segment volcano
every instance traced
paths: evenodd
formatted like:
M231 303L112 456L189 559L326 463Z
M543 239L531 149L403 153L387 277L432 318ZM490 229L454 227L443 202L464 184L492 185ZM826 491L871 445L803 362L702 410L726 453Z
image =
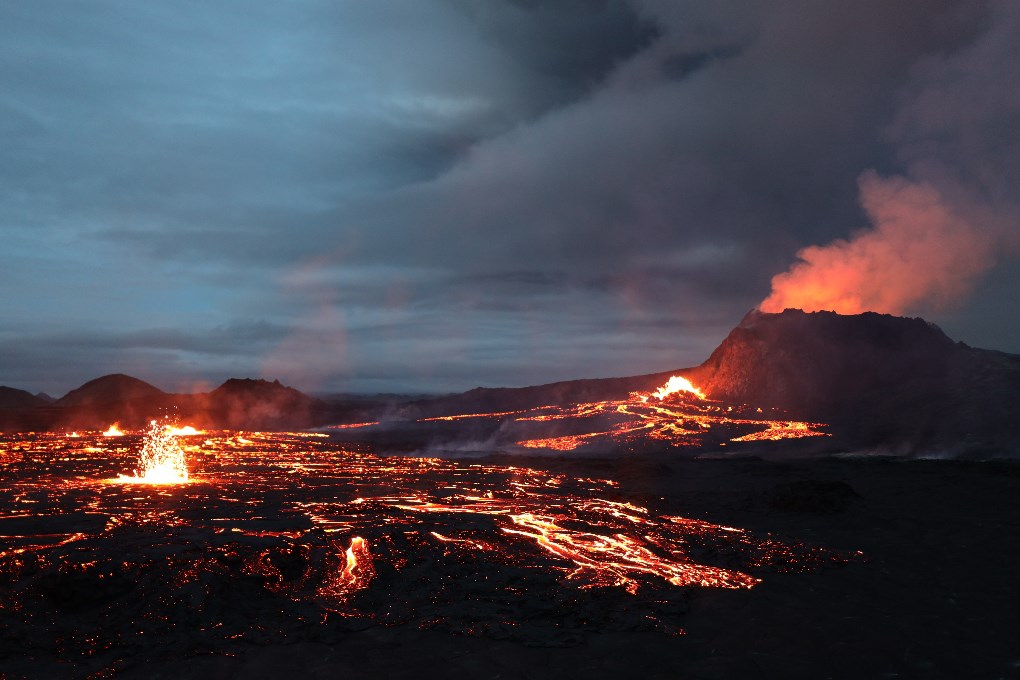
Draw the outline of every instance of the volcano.
M1020 407L1020 356L973 348L950 339L939 327L924 320L872 313L850 315L789 309L775 315L752 310L702 365L684 372L716 399L786 410L796 417L830 423L839 437L854 445L884 445L912 450L1007 451L1020 439L1020 427L1014 417Z
M779 417L827 423L833 435L828 450L868 447L892 453L923 454L1011 455L1020 439L1020 425L1013 416L1020 408L1020 356L976 348L954 341L935 325L924 320L869 312L855 315L789 309L779 313L749 312L701 365L666 372L619 378L568 381L523 388L477 388L465 393L411 404L404 412L405 417L433 418L458 414L506 413L541 407L621 400L636 392L650 392L674 375L685 376L712 399L735 406L750 406L773 412Z

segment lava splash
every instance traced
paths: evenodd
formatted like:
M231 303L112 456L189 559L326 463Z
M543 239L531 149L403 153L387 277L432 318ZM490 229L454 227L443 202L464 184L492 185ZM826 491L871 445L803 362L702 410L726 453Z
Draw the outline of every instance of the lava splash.
M183 484L188 482L188 471L184 451L178 442L177 437L183 434L198 434L196 430L189 426L182 428L161 423L156 420L152 420L145 434L136 472L131 476L120 474L114 481L122 483L159 484Z

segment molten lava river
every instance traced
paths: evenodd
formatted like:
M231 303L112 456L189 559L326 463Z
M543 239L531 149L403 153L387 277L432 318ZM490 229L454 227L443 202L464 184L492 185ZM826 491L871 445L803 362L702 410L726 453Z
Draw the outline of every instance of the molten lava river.
M365 626L403 624L552 645L570 643L586 630L653 630L679 635L686 603L695 588L750 589L774 571L811 569L852 558L736 528L665 514L628 502L616 481L579 478L521 467L409 456L384 457L321 433L199 432L153 425L145 432L0 435L0 537L0 619L3 653L106 661L160 644L196 653L229 649L230 645L307 639L328 641Z

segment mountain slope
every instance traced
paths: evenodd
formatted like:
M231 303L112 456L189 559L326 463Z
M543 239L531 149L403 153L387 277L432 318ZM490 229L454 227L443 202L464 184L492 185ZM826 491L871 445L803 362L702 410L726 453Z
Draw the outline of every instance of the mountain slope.
M217 427L253 429L299 429L327 422L326 414L328 407L325 403L275 381L248 379L229 379L210 393L192 396L195 402L191 407L200 411L199 418Z
M32 409L47 406L48 402L26 391L4 386L0 386L0 409L9 410Z
M972 348L949 339L938 327L921 319L869 313L854 315L788 310L777 315L751 311L700 366L675 371L624 378L570 381L524 388L482 389L410 404L398 415L408 417L511 411L543 406L625 398L630 391L649 391L664 383L671 373L688 377L713 400L782 410L792 418L831 424L834 448L880 447L886 450L931 453L971 451L981 454L1014 451L1020 443L1020 356Z
M929 449L983 446L1010 446L1020 432L1014 413L1020 412L1020 357L952 342L939 328L923 320L871 313L855 315L787 310L779 314L749 313L703 364L685 373L714 399L785 409L797 417L832 423L839 434L855 444L880 444Z
M55 405L59 407L71 407L116 402L121 402L165 396L165 393L150 384L136 378L122 374L111 374L89 381L56 401Z

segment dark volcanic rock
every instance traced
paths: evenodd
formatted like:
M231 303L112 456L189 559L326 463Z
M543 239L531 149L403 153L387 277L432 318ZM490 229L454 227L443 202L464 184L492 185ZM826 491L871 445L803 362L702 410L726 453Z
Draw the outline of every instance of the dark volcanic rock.
M808 480L800 480L781 484L775 488L769 502L770 508L789 512L824 515L841 513L856 499L861 498L848 483L840 481Z
M780 315L751 311L716 349L707 361L692 372L695 380L712 398L786 409L802 414L829 415L832 406L875 397L880 392L922 382L933 385L947 380L949 357L962 350L939 329L921 319L909 319L871 313L849 316L827 312L805 313L798 310L787 310Z
M59 609L65 611L82 611L102 606L134 590L134 583L116 566L72 565L72 567L45 574L41 580L41 591Z

